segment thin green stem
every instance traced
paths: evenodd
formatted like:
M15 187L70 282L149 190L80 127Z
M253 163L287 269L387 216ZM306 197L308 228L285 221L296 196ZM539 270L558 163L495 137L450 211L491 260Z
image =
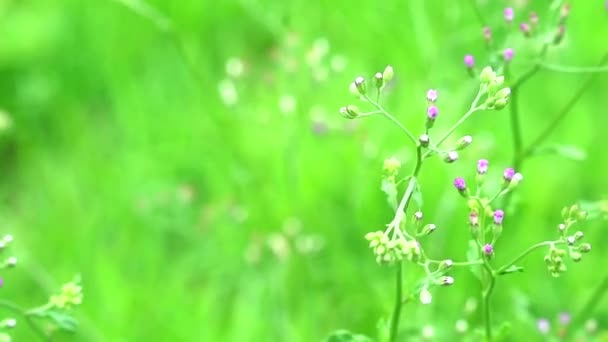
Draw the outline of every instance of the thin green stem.
M542 247L546 246L562 244L566 242L561 240L557 240L555 241L547 241L541 242L531 246L511 261L498 269L495 273L499 275L503 274L505 270L512 266L524 258L529 254L535 250Z
M393 342L397 341L399 325L401 310L403 304L402 293L402 263L398 263L396 275L396 298L392 316L391 320L390 337L390 341Z
M522 153L521 158L522 160L533 154L538 147L547 139L560 123L567 115L582 96L582 95L592 83L596 74L590 74L587 78L574 94L572 97L560 111L551 122L533 141L526 150ZM601 59L597 66L600 66L608 62L608 51Z
M586 67L569 66L554 64L544 63L540 63L540 65L543 69L553 71L565 73L599 73L608 72L608 66Z
M490 268L486 268L486 272L488 272L488 278L489 280L486 289L482 293L483 305L485 328L486 339L488 342L492 341L492 330L490 300L494 288L495 282L495 278L494 274Z
M364 99L375 107L376 107L378 111L395 124L403 131L406 133L406 134L414 144L417 144L417 140L413 134L400 122L393 116L389 113L381 106L379 102L375 101L372 100L369 96L365 95L364 94Z
M597 305L601 303L602 298L608 290L608 273L606 273L603 280L600 283L595 289L592 294L589 298L586 303L575 317L573 324L574 327L582 323L582 321L590 316L593 312Z
M44 341L48 341L50 339L39 326L32 320L32 316L29 311L24 309L9 301L4 300L0 300L0 306L9 310L23 317L34 333Z

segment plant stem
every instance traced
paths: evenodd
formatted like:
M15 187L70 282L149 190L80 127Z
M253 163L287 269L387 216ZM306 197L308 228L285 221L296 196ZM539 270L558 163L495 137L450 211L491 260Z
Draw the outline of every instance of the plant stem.
M585 318L589 317L597 305L601 302L602 298L608 289L608 274L607 272L603 279L600 283L595 289L592 294L589 298L586 303L576 316L572 326L578 326Z
M485 329L486 339L488 342L492 341L492 329L491 318L490 299L493 292L494 287L495 283L495 276L494 272L490 269L486 263L483 264L486 266L487 277L489 281L486 289L482 291L483 306L484 316Z
M510 262L499 268L496 272L497 275L501 275L507 269L512 266L519 261L535 250L542 247L552 245L556 245L565 243L565 242L561 240L558 240L554 241L547 241L541 242L531 246L515 258Z
M400 122L393 116L389 113L381 106L379 102L375 101L372 100L369 96L365 95L364 94L364 99L375 107L376 107L378 111L395 124L403 131L406 133L406 134L414 144L417 144L417 140L411 132Z
M390 341L393 342L397 341L398 332L401 310L403 304L402 293L402 263L400 262L397 267L396 278L396 298L393 312L391 320L390 337Z
M24 309L9 301L4 300L0 300L0 307L3 307L23 317L34 333L38 335L42 340L47 341L49 340L49 337L42 331L40 327L38 327L32 319L31 315Z

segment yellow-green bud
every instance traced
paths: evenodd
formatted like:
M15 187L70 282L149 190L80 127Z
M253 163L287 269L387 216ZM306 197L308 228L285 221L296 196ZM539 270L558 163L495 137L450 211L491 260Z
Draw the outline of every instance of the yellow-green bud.
M394 70L393 70L392 66L388 65L385 69L382 75L384 83L386 83L393 79L394 74Z
M481 71L480 76L480 81L483 83L488 83L496 78L496 75L492 68L493 67L487 66Z

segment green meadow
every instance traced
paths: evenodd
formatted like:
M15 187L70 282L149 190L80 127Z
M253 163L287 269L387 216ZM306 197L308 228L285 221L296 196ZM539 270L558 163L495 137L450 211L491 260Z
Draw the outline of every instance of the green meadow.
M467 111L480 83L462 64L465 54L475 55L475 74L488 64L501 64L500 56L488 49L482 35L483 24L492 27L494 52L512 46L516 52L508 70L517 79L535 64L539 37L524 38L516 26L536 10L541 30L554 33L554 16L547 1L419 1L121 0L0 0L0 233L15 236L9 252L20 260L17 268L1 270L0 297L30 308L42 304L65 283L80 274L84 291L84 302L73 312L79 323L76 332L57 332L52 341L321 341L333 330L346 329L376 338L378 321L390 319L394 297L394 269L378 265L364 237L367 232L384 229L394 214L380 188L384 159L398 157L406 173L414 165L415 149L401 130L381 116L349 121L337 112L349 103L365 108L349 92L349 84L358 76L370 77L392 64L396 75L384 94L384 106L417 135L424 131L427 89L438 89L440 114L433 130L445 131ZM607 52L608 12L603 1L573 2L563 41L549 48L544 62L567 69L543 68L518 89L518 105L523 143L529 144L568 106L567 113L542 143L544 148L520 166L524 178L506 211L503 235L495 247L495 260L506 262L534 243L556 238L563 206L608 200L608 155L605 151L608 128L608 73L570 72L598 65ZM537 330L537 319L549 318L553 335L560 330L557 318L562 312L579 313L607 275L608 221L592 214L582 229L593 249L579 264L567 261L568 271L556 279L548 273L543 257L547 251L537 251L520 264L526 270L500 279L492 299L494 324L510 321L512 341L550 341ZM514 148L509 110L476 112L448 141L470 134L474 141L453 165L432 157L420 175L425 219L438 227L424 242L426 252L440 259L466 260L469 235L467 204L452 186L455 176L474 178L478 158L491 160L488 178L500 181L503 169L513 165ZM483 325L479 307L479 281L465 267L454 270L455 285L433 290L433 302L427 306L415 301L404 306L400 328L403 341L458 341L455 322L465 319L471 330ZM597 324L596 338L608 329L608 300L602 290L587 318L574 317L578 332L589 318ZM0 308L0 318L13 317L19 321L11 333L15 341L36 341L36 336L20 318ZM504 24L503 7L513 6L517 17L511 26ZM418 279L419 271L405 265L406 281ZM434 337L423 338L424 330L434 329Z

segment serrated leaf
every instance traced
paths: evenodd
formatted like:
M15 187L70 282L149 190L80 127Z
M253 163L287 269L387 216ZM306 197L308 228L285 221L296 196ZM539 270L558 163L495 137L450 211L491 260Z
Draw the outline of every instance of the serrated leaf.
M397 208L397 190L394 181L389 180L387 179L383 179L382 182L381 186L381 190L387 195L387 200L389 204L393 208Z
M534 153L536 155L551 154L555 154L570 160L577 161L582 161L586 159L587 155L586 151L579 147L571 145L553 145L542 148L536 149Z
M470 240L469 243L469 247L467 251L467 259L469 262L476 261L480 260L481 257L479 248L475 240ZM481 265L477 264L473 264L475 265L470 265L469 268L474 275L479 279L481 280Z
M518 272L523 272L524 268L519 266L513 265L511 265L511 266L504 270L500 272L501 275Z
M372 342L372 339L364 335L356 334L346 330L338 330L331 333L325 340L325 342Z

